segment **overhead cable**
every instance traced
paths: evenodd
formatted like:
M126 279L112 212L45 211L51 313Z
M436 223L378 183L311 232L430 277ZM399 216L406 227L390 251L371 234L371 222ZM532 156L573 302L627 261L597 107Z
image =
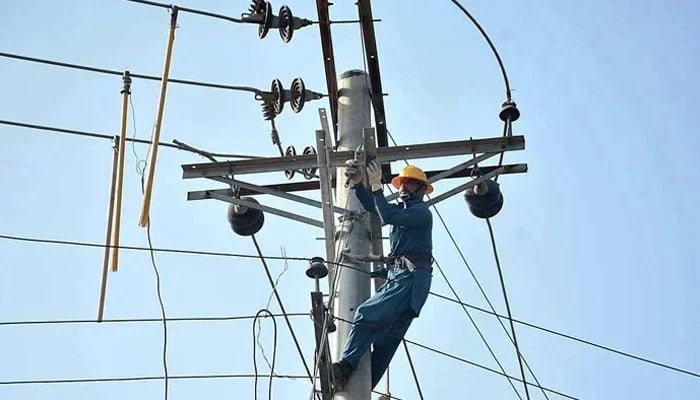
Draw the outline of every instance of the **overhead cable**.
M512 322L525 326L603 350L615 353L622 356L694 377L700 378L700 373L677 367L650 359L594 342L514 318ZM0 234L1 239L36 243L66 245L96 248L105 248L104 244L84 242L32 238ZM225 257L259 259L260 255L207 251L164 248L153 248L153 252L158 252ZM44 321L18 321L0 322L0 326L5 325L32 325L86 323L98 323L94 320L46 320ZM507 316L431 291L429 295L487 314L495 316L501 319L508 320ZM216 321L242 319L249 319L253 316L234 317L196 317L168 318L167 321ZM102 323L127 323L150 322L161 322L163 319L143 318L141 319L105 319ZM266 260L278 260L311 261L310 257L285 257L262 255ZM120 246L120 249L143 251L149 251L148 247L128 246ZM326 263L336 265L340 267L354 269L351 265L336 262L326 261ZM308 313L287 313L288 316L297 316L308 315Z
M122 76L124 71L101 68L78 64L57 61L26 56L10 53L0 52L0 57L10 58L25 61L87 71L106 74ZM166 82L173 83L229 90L249 92L259 94L264 92L254 87L231 85L173 78L168 78ZM135 78L156 81L161 81L163 77L136 73L130 73L130 77Z
M41 125L27 123L23 122L4 120L0 120L0 124L45 131L50 132L63 133L81 136L104 139L113 140L115 136L107 134L77 130ZM194 152L189 146L176 140L172 140L175 143L159 142L159 146L163 146L176 149ZM231 154L219 153L207 153L208 155L225 158L257 158L259 157L248 155ZM152 144L153 142L149 140L128 137L124 139L131 143Z

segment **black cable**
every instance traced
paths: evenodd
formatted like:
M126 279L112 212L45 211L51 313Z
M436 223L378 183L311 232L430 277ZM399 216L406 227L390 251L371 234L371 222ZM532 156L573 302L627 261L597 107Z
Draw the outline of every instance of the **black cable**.
M105 74L122 76L125 71L121 71L76 64L38 58L9 53L0 52L0 57L3 57L55 66L81 70ZM261 95L264 91L253 87L222 84L172 78L168 78L167 82L172 83L229 90L249 92ZM130 72L130 76L133 78L156 81L161 81L162 77L158 76L133 73ZM129 2L134 0L125 0Z
M167 349L168 337L167 320L165 308L162 296L161 285L161 280L159 271L155 261L155 257L152 244L150 229L150 220L147 226L147 237L150 253L151 262L156 280L156 290L162 318L163 330L163 342L162 359L164 374L164 399L168 400L168 394L169 382L167 358Z
M486 293L486 292L476 276L472 268L467 261L467 260L452 233L448 227L447 228L447 223L440 212L433 203L433 208L441 223L447 233L447 235L453 243L456 250L470 274L476 285L489 306L491 308L492 314L497 315L496 308L491 301ZM539 385L541 385L539 380L530 366L530 365L522 354L519 355L522 356L522 360L535 381ZM515 343L512 337L508 334L508 330L500 319L498 321L508 337L508 338L514 345ZM545 399L550 400L546 393L543 392ZM447 282L447 277L442 274ZM439 271L442 273L442 270Z
M469 319L483 342L491 355L496 362L501 371L503 376L507 377L509 383L515 392L518 398L522 400L522 398L520 394L510 378L505 371L503 366L498 359L495 353L489 344L481 330L472 316L469 312L466 307L462 307L465 313ZM443 270L437 260L434 259L435 265L445 281L448 287L457 300L461 303L460 298L455 289L451 283L447 278Z
M489 37L481 26L478 22L472 15L459 1L455 0L451 0L453 4L457 6L467 17L475 26L479 31L487 42L490 47L496 58L502 74L504 80L506 91L506 96L509 102L511 99L511 91L508 78L506 72L504 65L500 56L494 45Z
M0 321L0 326L18 326L41 325L79 324L98 324L121 323L139 323L162 322L163 318L123 318L121 319L104 319L99 322L93 319L53 320L36 320L14 321ZM228 316L196 317L172 317L166 318L166 322L201 322L224 321L246 320L255 318L254 314L244 316ZM286 315L294 317L309 316L308 312L303 313L289 313ZM283 314L274 314L273 317L281 317Z
M700 378L700 373L695 372L670 365L594 342L514 318L512 322L603 350L611 352L622 356L694 377ZM0 239L49 244L67 245L98 248L111 247L100 244L83 242L30 238L0 234ZM220 252L158 248L153 248L153 252L158 252L199 255L241 258L260 258L259 255ZM48 321L20 321L0 322L0 326L5 325L34 325L72 323L98 323L94 320L50 320ZM508 317L486 309L445 296L431 291L429 295L487 314L495 316L501 319L508 319ZM214 321L244 319L251 319L251 315L241 317L198 317L168 318L168 321ZM144 319L104 319L102 323L158 322L162 319L142 318ZM290 257L270 256L264 255L265 259L272 260L311 261L309 257ZM327 261L325 263L366 273L368 272L347 264L337 262ZM128 250L148 251L149 248L133 246L121 246L117 248ZM309 313L287 313L288 316L307 316Z
M511 380L521 382L521 379L516 377L511 376L506 373L474 362L447 352L435 348L427 345L421 344L417 342L397 336L393 336L408 343L432 352L461 362L505 377ZM551 393L574 400L580 400L577 398L569 395L534 383L526 382L528 385L542 389ZM355 324L353 322L339 317L335 317L337 320L351 324Z
M253 362L255 378L254 381L254 399L257 400L257 389L258 373L256 355L257 346L256 345L257 336L255 331L256 323L261 314L267 314L272 319L274 328L273 332L273 347L272 362L270 368L270 375L268 391L268 400L272 400L272 375L274 375L274 369L276 360L277 344L277 325L273 314L268 309L260 309L254 318L253 323L253 333L252 337L253 343Z
M419 396L421 400L424 400L424 397L421 388L413 362L406 342L407 341L403 340L402 341L406 354L409 364L416 386Z
M69 129L32 124L21 122L5 120L0 120L0 124L20 127L51 132L64 133L75 135L104 139L113 140L115 135L111 135L99 133ZM229 158L245 158L243 159L257 158L256 156L232 154L214 153L208 153L207 154L218 157ZM158 142L159 146L162 146L182 150L191 151L188 147L180 144L175 144L164 142ZM153 142L149 140L128 137L124 140L128 142L146 144L152 144Z
M486 221L488 226L492 247L502 289L507 312L512 334L513 343L515 348L522 379L524 386L527 399L530 399L529 391L525 383L525 372L523 367L522 358L517 339L515 328L513 323L512 316L502 271L497 251L494 234L490 221L487 217Z
M309 378L312 383L313 381L313 377L310 371L302 350L291 323L288 317L283 303L276 288L268 266L257 241L255 235L251 235L252 240L258 253L258 255L263 265L269 282L271 286L279 306L294 342L297 350L302 361Z
M42 384L61 384L84 383L124 382L159 380L163 380L164 376L137 376L135 377L118 377L96 378L66 379L59 379L51 380L49 379L33 380L0 381L0 386L5 385L19 385ZM245 379L254 378L254 374L211 374L209 375L188 375L170 376L169 380L188 380L211 379ZM276 374L271 377L286 379L295 379L306 378L306 375ZM260 377L267 377L270 375L260 375Z
M568 334L563 333L547 328L513 318L512 321L515 323L548 333L554 335L610 352L629 358L690 376L700 378L700 373L695 372L652 360L647 358L623 351L619 350ZM460 304L483 313L493 315L501 319L508 319L508 317L470 304L457 301L451 298L434 292L430 292L431 295L456 304Z
M83 247L102 248L107 247L111 248L116 247L120 249L126 250L147 251L152 250L147 247L119 245L120 246L106 246L101 243L94 243L74 241L57 240L32 238L0 234L0 239L20 241L36 243L66 245ZM191 250L176 249L168 248L153 248L153 252L174 253L178 254L199 255L257 259L261 256L259 255L234 253ZM265 259L276 260L285 260L308 261L312 258L304 257L291 257L269 256L264 256Z
M125 0L125 1L137 3L152 6L164 8L171 9L175 7L180 11L195 14L201 15L236 23L246 23L242 20L224 15L202 10L184 7L176 5L144 0Z

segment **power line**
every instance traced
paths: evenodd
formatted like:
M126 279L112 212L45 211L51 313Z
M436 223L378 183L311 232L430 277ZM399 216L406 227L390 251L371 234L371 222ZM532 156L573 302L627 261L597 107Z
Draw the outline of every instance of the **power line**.
M0 124L45 131L50 132L63 133L81 136L112 140L116 136L100 133L55 127L47 126L15 121L4 120L0 120ZM185 144L176 140L173 140L174 144L165 142L158 142L159 146L160 146L193 152L188 145ZM206 152L210 155L225 158L258 158L255 156L234 154L212 153ZM128 137L124 139L131 143L152 144L153 142L149 140Z
M538 384L523 381L519 378L511 376L506 373L477 363L436 348L407 339L396 336L394 337L405 342L446 357L450 358L487 371L506 377L510 380L514 380L520 382L524 382L529 385L561 396L575 400L579 400L577 398L556 390L544 387ZM353 322L339 317L335 317L337 320L351 324L355 324Z
M301 359L309 379L313 384L314 379L306 361L305 357L292 325L289 319L286 315L287 314L283 303L276 288L267 263L258 243L254 235L251 236L255 247L258 253L258 257L261 261L264 267L266 274L275 296L279 307L282 313L296 347L298 353Z
M455 0L451 0L453 4L459 8L475 26L479 31L487 42L490 47L496 58L502 74L505 85L506 92L506 96L509 101L511 100L511 91L509 82L504 65L500 56L495 46L488 35L475 18L459 1Z
M273 322L273 345L272 362L270 366L270 375L274 374L274 370L275 366L277 349L277 324L275 319L271 312L267 309L261 309L256 315L253 321L252 327L253 331L252 335L253 345L252 347L253 351L253 364L255 376L254 383L254 399L257 400L257 390L258 372L256 354L257 344L258 342L255 330L257 321L259 317L265 314L271 318ZM272 377L270 377L268 388L268 400L272 400Z
M413 362L406 341L402 341L406 354L409 364L416 386L419 396L421 400L424 400L423 394L421 388Z
M76 319L54 320L36 320L14 321L0 321L0 326L58 325L89 324L94 324L98 325L102 324L119 323L123 324L132 323L145 323L162 322L163 318L116 318L114 319L104 319L100 322L93 319ZM210 322L233 321L254 319L255 315L247 315L243 316L222 316L200 317L170 317L166 318L166 322ZM297 313L287 313L288 316L293 317L309 316L309 312L303 313L299 312ZM274 317L281 317L283 314L273 314ZM269 316L260 316L260 318L266 318Z
M163 8L172 9L176 7L179 11L206 16L218 19L226 20L230 22L239 23L244 23L245 21L235 18L224 15L202 10L184 7L176 5L144 0L125 0L125 1Z
M500 280L509 321L511 329L513 342L515 348L522 379L523 383L525 382L525 372L523 366L523 358L520 351L518 343L515 329L512 318L512 315L508 299L504 280L496 245L495 239L490 219L486 219L488 227L494 255ZM525 392L528 400L530 399L529 391L526 383L524 385Z
M163 380L165 376L134 376L130 377L116 377L94 378L58 379L24 380L6 381L0 381L0 385L25 385L50 384L94 383L117 382L131 382L140 381ZM169 380L190 380L213 379L246 379L258 377L262 377L266 378L271 376L267 374L258 375L252 374L211 374L209 375L184 375L170 376ZM306 378L306 375L274 374L271 378L292 379Z
M10 53L0 52L0 57L10 58L25 61L67 68L88 71L97 73L122 76L125 72L116 70L95 67L79 64L63 62L33 57L26 56ZM250 92L256 94L260 94L264 92L254 87L244 86L240 86L181 79L172 78L168 78L166 82L188 85L238 91ZM133 78L156 81L161 81L162 77L158 76L133 73L130 72L130 76Z
M512 318L512 322L525 326L564 338L623 356L629 358L687 375L700 378L700 373L699 373L673 366L669 364L656 361L624 351L618 350L608 346L599 344L591 341L543 327L524 321ZM431 295L453 303L459 304L478 311L498 317L500 319L508 319L508 317L467 303L461 302L446 296L434 292L430 292Z
M646 363L687 375L700 378L700 373L695 372L653 360L591 341L514 318L512 322L564 338ZM0 239L39 243L101 248L107 247L103 244L70 241L30 238L0 234ZM192 250L185 250L162 248L153 248L153 252L160 252L212 256L242 258L260 258L259 255L219 252ZM0 326L5 325L31 325L99 323L94 320L83 319L85 320L57 320L0 322ZM464 302L460 301L438 293L430 292L432 296L490 315L507 320L507 316ZM219 321L243 319L252 319L254 316L233 316L229 317L192 317L168 318L167 321ZM133 319L106 319L101 323L122 323L161 322L163 319L147 318L135 318ZM284 257L263 255L264 259L275 260L310 261L309 257ZM127 250L148 251L147 247L127 246L120 246L118 248ZM352 266L336 262L326 261L326 263L336 265L341 267L354 269ZM287 313L288 316L308 316L308 313Z

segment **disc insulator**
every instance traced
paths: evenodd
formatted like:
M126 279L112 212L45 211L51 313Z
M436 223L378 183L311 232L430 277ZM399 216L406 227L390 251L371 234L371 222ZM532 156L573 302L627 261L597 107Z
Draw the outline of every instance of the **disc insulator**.
M271 93L273 94L274 98L272 102L275 112L278 116L282 112L284 105L284 89L280 80L278 79L274 79L271 84Z
M288 6L284 5L279 9L279 32L282 39L285 43L289 43L292 39L294 31L294 18L291 10Z
M258 33L260 39L265 38L269 31L272 25L273 20L273 16L271 4L267 1L263 1L264 5L260 6L261 10L260 14L262 15L263 19L259 26Z
M286 148L285 153L285 157L293 157L297 155L297 154L296 150L294 146L291 145ZM285 177L289 180L290 180L294 177L295 173L295 170L286 170L284 171Z
M308 180L312 179L314 176L317 170L317 168L313 167L309 168L306 168L302 170L304 178ZM317 153L316 149L312 146L308 146L304 149L303 154L306 155L316 155Z
M291 100L290 101L292 110L296 113L299 113L303 108L306 100L305 95L306 90L304 82L301 78L295 78L292 82L290 92L291 92L290 96Z

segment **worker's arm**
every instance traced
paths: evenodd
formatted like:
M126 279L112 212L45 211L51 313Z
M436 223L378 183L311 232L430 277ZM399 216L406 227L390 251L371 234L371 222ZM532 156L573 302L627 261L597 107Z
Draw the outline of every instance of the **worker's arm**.
M356 196L366 210L373 213L377 213L375 206L374 200L372 195L366 187L361 183L354 186Z
M398 205L389 204L381 191L373 192L376 209L385 224L411 226L416 226L427 225L431 223L432 217L430 211L426 205L422 203L406 209Z

